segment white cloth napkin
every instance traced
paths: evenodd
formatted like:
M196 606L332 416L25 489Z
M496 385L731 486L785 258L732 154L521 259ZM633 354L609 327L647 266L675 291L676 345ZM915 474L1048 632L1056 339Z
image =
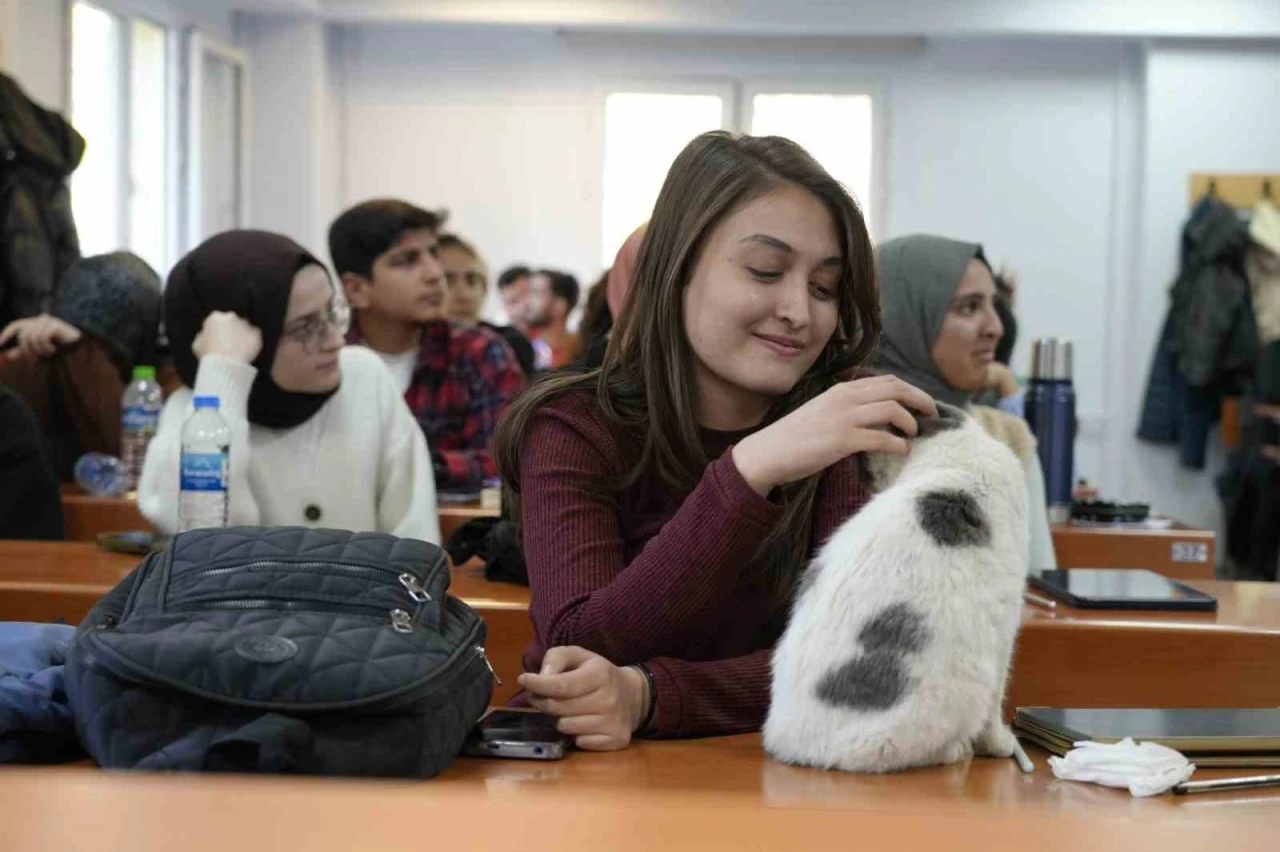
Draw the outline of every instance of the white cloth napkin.
M1074 743L1074 748L1063 757L1049 757L1049 765L1058 779L1087 782L1115 788L1128 788L1134 797L1142 797L1160 794L1189 779L1196 768L1183 754L1171 748L1151 742L1136 743L1129 737L1112 744L1087 741Z

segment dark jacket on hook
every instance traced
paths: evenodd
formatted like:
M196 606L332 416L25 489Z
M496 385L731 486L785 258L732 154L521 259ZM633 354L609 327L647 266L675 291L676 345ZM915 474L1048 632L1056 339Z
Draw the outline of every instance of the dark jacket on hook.
M1197 204L1183 230L1180 272L1171 289L1168 314L1153 359L1137 436L1145 440L1162 443L1179 443L1182 465L1198 469L1204 466L1207 434L1217 418L1222 393L1238 391L1254 369L1258 354L1256 330L1243 263L1248 241L1247 227L1233 208L1208 195Z
M81 255L66 180L79 164L85 150L85 141L63 117L32 102L13 79L0 73L0 329L14 319L37 315L50 310L56 282Z

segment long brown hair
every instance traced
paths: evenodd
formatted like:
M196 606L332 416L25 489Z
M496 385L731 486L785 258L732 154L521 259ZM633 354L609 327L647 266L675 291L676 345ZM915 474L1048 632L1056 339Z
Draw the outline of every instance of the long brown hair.
M868 358L880 335L881 319L873 249L863 216L855 200L801 146L781 137L749 137L718 131L695 137L674 161L658 197L620 313L600 368L553 373L530 388L513 403L499 426L495 440L497 461L511 517L520 520L520 453L530 421L541 406L569 390L593 390L605 415L643 442L639 457L617 487L623 490L643 477L654 477L671 488L687 492L695 487L709 462L702 447L695 412L694 356L685 332L682 291L691 279L706 239L720 222L749 202L785 184L805 188L824 204L832 217L844 262L838 287L838 327L817 360L792 389L774 402L762 426L788 413L832 386ZM809 558L820 474L783 486L784 515L757 557L777 605L788 601L794 582Z

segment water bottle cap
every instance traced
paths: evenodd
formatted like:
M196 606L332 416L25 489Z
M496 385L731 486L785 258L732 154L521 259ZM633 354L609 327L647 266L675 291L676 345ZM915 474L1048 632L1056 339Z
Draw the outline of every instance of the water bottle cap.
M194 399L194 407L197 409L207 408L218 409L220 406L219 396L214 395L208 396L196 396Z
M134 380L143 380L154 379L156 376L156 368L152 366L135 366L132 374Z
M1041 338L1034 341L1032 348L1032 369L1031 376L1033 380L1045 380L1056 381L1071 380L1073 376L1073 346L1071 341L1065 338Z

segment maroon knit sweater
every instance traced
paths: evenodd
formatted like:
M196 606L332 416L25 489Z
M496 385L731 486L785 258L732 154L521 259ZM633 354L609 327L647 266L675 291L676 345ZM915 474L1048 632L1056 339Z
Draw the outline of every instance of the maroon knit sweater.
M682 493L644 481L620 493L614 489L636 453L636 439L607 421L590 392L569 392L540 409L533 418L521 457L523 544L529 572L535 638L524 657L524 669L536 672L548 647L576 644L606 657L619 666L645 662L655 676L657 705L651 731L659 736L698 736L752 731L761 728L769 703L771 648L779 632L762 579L746 568L782 513L782 507L758 495L742 478L728 449L750 432L702 432L709 463L695 489ZM852 456L825 472L812 545L815 549L868 500Z

